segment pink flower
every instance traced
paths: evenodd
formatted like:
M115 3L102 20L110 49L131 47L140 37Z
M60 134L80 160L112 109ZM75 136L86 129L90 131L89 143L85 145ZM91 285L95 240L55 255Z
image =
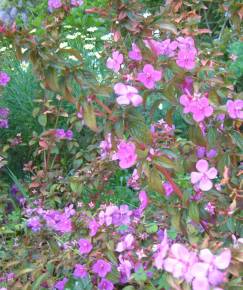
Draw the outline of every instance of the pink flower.
M103 141L101 141L100 146L99 146L101 150L101 158L104 159L107 157L110 152L112 147L111 134L112 133L108 133Z
M227 111L229 115L232 119L243 119L243 100L238 99L234 101L230 100L228 100L226 104Z
M196 57L197 53L196 49L192 49L188 50L182 49L183 50L179 50L179 53L178 51L176 62L178 66L187 70L191 70L195 68L196 64Z
M104 279L102 279L100 283L98 285L98 289L101 290L113 290L114 288L114 286L112 282L108 280Z
M158 45L159 49L159 55L165 55L163 56L173 57L175 54L175 50L176 50L178 45L177 41L172 41L172 43L170 39L165 39L164 41L160 42L159 47Z
M10 78L8 74L4 72L0 71L0 86L6 86L10 80Z
M172 195L170 194L172 194L174 190L172 186L169 182L164 182L163 185L164 191L165 189L165 195L168 197Z
M58 9L62 7L62 3L61 0L48 0L48 5L49 9Z
M132 49L133 50L129 51L128 55L130 59L137 61L141 61L142 60L142 56L140 48L134 43L132 45Z
M162 241L158 246L157 251L154 256L154 263L156 268L158 269L162 269L164 265L164 261L169 249L169 244L167 236L167 231L165 229L164 233L164 236Z
M74 277L77 278L83 278L87 276L88 274L85 266L80 264L76 264L75 267L73 274Z
M162 72L160 71L155 70L153 66L150 64L146 64L143 69L143 72L138 73L137 79L144 84L145 87L149 89L153 89L155 87L155 83L156 81L160 81L162 77Z
M119 105L127 105L132 104L135 108L143 103L143 98L138 94L138 90L134 87L120 83L118 83L114 86L114 90L117 95L119 95L116 100Z
M93 264L92 269L93 273L96 273L99 277L104 278L110 271L111 273L112 266L111 268L111 264L102 259L99 259L98 261Z
M119 72L121 64L123 63L123 54L122 54L118 51L116 51L112 53L112 59L110 56L107 60L106 66L110 69L117 73Z
M191 175L191 180L192 184L197 184L202 191L209 191L213 186L211 179L215 179L217 176L217 169L213 167L209 169L208 167L208 163L206 160L202 159L200 159L196 164L196 169L200 172L192 172Z
M118 243L116 249L117 252L122 252L126 250L132 249L133 244L135 240L132 234L127 234L129 235L126 235L123 241Z
M78 7L82 5L83 5L83 0L71 0L71 5L74 7Z
M122 169L126 169L131 167L136 163L137 157L136 151L136 147L134 143L130 142L121 141L119 145L118 146L117 156L119 160L119 165Z
M183 113L192 113L193 118L196 122L200 122L204 120L207 117L211 116L213 113L213 108L209 103L208 99L205 97L203 97L199 98L188 95L182 95L180 98L180 105L181 103L184 107Z
M195 43L193 39L194 38L188 37L179 37L175 40L177 40L177 42L179 49L184 49L189 50L194 48L195 50Z
M198 278L193 280L192 285L192 289L195 290L210 290L210 286L207 278L205 277L201 278Z
M139 194L139 198L140 204L139 208L140 212L141 212L145 211L143 210L147 208L149 200L148 199L147 193L144 191L140 191Z
M94 219L90 221L88 225L89 229L89 234L91 237L95 236L100 226L96 221L95 219Z
M124 259L121 254L119 257L119 261L120 263L118 267L117 266L117 270L121 273L121 281L122 283L126 283L130 277L131 275L131 270L133 269L133 265L132 264L128 259Z
M89 240L85 239L81 239L78 241L79 249L80 254L87 254L91 251L93 247Z

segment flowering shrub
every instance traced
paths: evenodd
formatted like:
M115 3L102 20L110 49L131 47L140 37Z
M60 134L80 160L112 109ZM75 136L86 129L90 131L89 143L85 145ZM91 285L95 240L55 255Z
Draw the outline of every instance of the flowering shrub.
M11 41L19 60L32 62L33 71L40 83L40 89L33 114L41 127L41 131L34 131L28 144L33 150L33 156L23 167L24 177L21 181L8 169L8 175L16 183L7 202L6 212L18 206L21 223L20 234L12 246L11 255L17 260L11 261L7 250L2 268L1 286L14 289L221 289L240 286L242 238L243 229L240 221L242 164L241 160L242 138L240 131L242 125L243 103L237 85L233 83L225 58L207 42L200 43L208 33L212 33L207 19L208 28L198 27L202 6L185 4L181 1L166 1L153 11L150 1L107 1L90 8L88 1L48 0L35 28L30 25L20 28L14 23L1 23L1 35ZM98 59L92 61L94 67L87 65L86 58L74 42L68 46L66 41L83 35L75 29L79 17L84 20L92 17L104 27L109 27L108 36L102 39L103 47ZM124 201L122 197L119 203L103 203L102 196L117 175L124 195L130 190L134 197ZM8 108L0 107L0 129L11 127L11 118L8 125ZM0 72L0 90L7 88L10 77L4 72ZM219 39L230 21L227 17L219 33ZM67 26L72 28L74 36L66 33ZM3 219L6 224L14 218L10 215ZM233 27L235 33L240 33L236 22ZM234 18L242 19L242 13L234 14ZM0 151L4 153L12 147L8 145ZM92 197L88 202L83 202L88 194ZM112 190L116 198L117 183ZM94 46L86 44L86 49L92 50ZM97 67L103 67L103 75ZM174 122L179 115L180 121ZM181 130L181 124L187 129ZM9 242L7 237L3 245Z

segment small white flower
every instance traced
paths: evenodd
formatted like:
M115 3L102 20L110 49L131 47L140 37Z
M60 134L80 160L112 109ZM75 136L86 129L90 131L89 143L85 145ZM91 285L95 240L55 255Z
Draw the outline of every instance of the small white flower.
M113 35L115 34L111 33L108 33L110 34L107 34L101 37L101 40L105 41L108 40L112 40L113 39Z
M70 60L78 61L78 59L74 56L72 55L68 57Z
M96 27L90 27L86 30L89 32L94 32L98 30L98 28Z
M24 61L23 60L20 64L21 69L26 72L29 66L29 62Z
M69 45L68 44L67 42L64 42L60 43L59 47L61 48L65 48Z
M25 48L21 48L22 55L23 54L29 49Z
M147 18L152 15L150 12L145 12L143 15L144 18Z
M6 51L7 47L2 47L0 50L0 52L2 52Z
M95 46L92 44L86 44L82 47L84 47L84 49L88 50L92 50Z

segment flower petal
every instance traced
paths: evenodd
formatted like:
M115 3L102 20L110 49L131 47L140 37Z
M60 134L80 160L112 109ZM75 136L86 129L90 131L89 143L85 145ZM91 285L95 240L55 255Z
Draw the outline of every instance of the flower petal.
M203 191L209 191L213 186L213 184L210 179L205 176L203 176L199 183L199 188Z
M209 179L213 179L217 177L217 169L213 167L209 169L206 173L206 174Z
M197 161L196 165L196 169L200 172L204 173L208 171L208 162L206 160L202 159L198 160L200 161Z
M198 183L201 179L203 175L202 173L198 172L192 172L191 175L191 183L194 184Z

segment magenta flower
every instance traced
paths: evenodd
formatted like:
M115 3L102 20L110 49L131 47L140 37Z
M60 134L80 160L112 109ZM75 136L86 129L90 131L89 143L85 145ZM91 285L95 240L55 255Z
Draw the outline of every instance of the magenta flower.
M113 290L114 288L114 286L112 282L108 280L104 279L102 279L98 285L98 289L101 290Z
M142 56L140 48L134 43L132 45L132 49L133 50L129 51L128 55L130 59L137 61L141 61L142 60Z
M61 0L48 0L48 5L49 9L58 9L62 7L62 3Z
M172 186L169 182L164 182L163 184L163 188L165 191L165 195L168 197L172 195L170 194L172 194L174 190Z
M158 244L157 251L154 256L154 264L157 269L161 269L163 268L165 259L169 249L169 244L167 236L167 232L165 229L163 239L159 245Z
M107 68L111 69L112 70L117 73L119 72L121 64L123 63L123 54L122 54L118 51L116 51L112 53L112 59L110 56L107 60L106 64Z
M196 64L196 57L197 53L196 49L187 50L183 49L178 51L176 62L177 64L177 65L182 68L187 70L191 70L195 68Z
M66 134L64 129L57 129L56 128L55 133L56 138L61 139L65 139L66 135Z
M131 167L135 164L137 159L136 148L135 144L131 142L121 141L119 145L118 146L117 156L119 160L119 165L122 169L126 169Z
M213 186L211 179L215 179L217 176L217 169L213 167L209 169L208 163L206 160L202 159L200 159L196 164L196 170L197 168L198 172L192 172L191 175L191 180L192 184L197 184L202 191L209 191Z
M99 259L98 261L93 264L92 269L93 273L97 274L98 276L102 278L106 277L106 276L110 271L111 273L112 266L111 268L111 264L102 259Z
M65 285L68 281L69 280L65 277L64 279L59 281L54 285L55 289L60 290L64 290L65 289Z
M193 90L193 79L191 77L187 76L186 76L182 84L181 85L182 92L185 94L192 94Z
M238 99L234 101L230 100L228 100L226 104L227 111L229 115L232 119L243 119L243 100Z
M82 5L83 5L83 0L71 0L71 5L74 7L78 7Z
M74 277L77 278L85 278L88 274L85 266L81 264L76 264L75 267L73 274Z
M143 72L138 73L137 79L144 84L145 87L149 89L153 89L155 86L155 82L160 81L162 77L162 72L154 69L154 67L150 64L146 64L143 69Z
M177 40L177 42L179 49L184 50L182 49L188 50L195 49L195 43L193 39L194 38L188 37L179 37L175 40Z
M78 241L79 249L80 254L87 254L91 251L93 247L89 240L85 239L81 239Z
M70 233L72 230L72 222L66 214L67 213L62 213L58 211L54 210L49 210L44 213L43 217L46 222L47 226L52 229L56 231L61 232L62 234L66 233Z
M72 130L67 130L65 133L65 138L68 140L72 140L73 136L73 134Z
M120 272L121 278L122 279L120 279L122 283L126 283L131 276L131 270L134 268L132 264L128 259L124 259L121 254L119 257L119 261L120 263L118 267L117 266L117 270Z
M120 83L118 83L114 86L114 90L117 95L119 95L116 100L119 105L127 105L132 104L135 108L143 103L143 98L138 94L138 90L134 87Z
M0 71L0 86L6 86L10 80L10 78L8 74L2 71Z
M209 103L208 99L206 97L196 98L191 97L193 96L187 95L182 95L180 98L180 105L181 103L184 107L183 113L192 113L193 118L196 122L200 122L204 120L207 117L211 116L213 113L213 108Z

